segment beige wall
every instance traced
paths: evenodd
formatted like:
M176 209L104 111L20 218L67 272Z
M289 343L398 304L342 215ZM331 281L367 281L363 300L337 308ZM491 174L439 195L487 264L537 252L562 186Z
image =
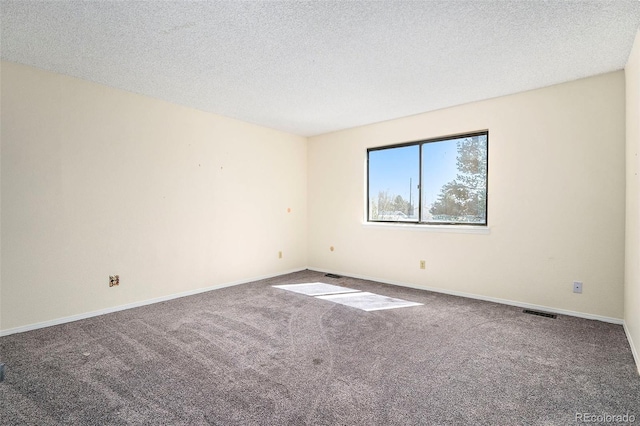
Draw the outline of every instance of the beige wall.
M1 232L0 331L189 291L308 267L416 286L542 306L615 319L623 319L625 162L624 125L625 73L617 72L542 89L311 138L307 139L20 65L3 62L1 76ZM364 226L366 148L484 129L490 131L489 233L461 233L443 229ZM627 261L627 304L625 321L638 341L638 280L628 278L639 269ZM584 281L584 293L576 296L571 290L573 280ZM122 285L109 289L108 274L121 275ZM635 138L627 139L627 149L638 150L637 121ZM631 70L639 61L631 59L626 71L628 96ZM427 261L427 270L418 269L421 258Z
M511 301L616 319L623 318L624 223L625 193L624 73L620 71L569 83L311 138L308 145L309 247L309 268L374 278L381 280ZM367 148L485 129L489 129L489 234L454 233L448 230L363 226L365 207L365 164ZM573 280L584 281L584 292L580 295L572 293ZM420 259L426 260L426 270L419 270Z
M638 31L632 51L625 69L626 83L626 183L626 248L624 310L625 327L636 358L636 362L640 371L640 230L640 188L638 174L640 170L638 153L640 149L640 34Z
M288 134L16 64L3 62L1 77L1 161L2 231L1 331L216 285L304 268L307 263L306 139ZM108 275L120 274L120 287L108 288ZM280 249L285 255L278 259Z

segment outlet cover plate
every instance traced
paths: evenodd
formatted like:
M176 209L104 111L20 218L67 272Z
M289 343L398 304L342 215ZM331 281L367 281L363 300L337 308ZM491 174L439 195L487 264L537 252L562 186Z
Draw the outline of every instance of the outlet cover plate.
M582 289L583 283L581 282L575 281L573 284L573 292L576 293L582 293Z

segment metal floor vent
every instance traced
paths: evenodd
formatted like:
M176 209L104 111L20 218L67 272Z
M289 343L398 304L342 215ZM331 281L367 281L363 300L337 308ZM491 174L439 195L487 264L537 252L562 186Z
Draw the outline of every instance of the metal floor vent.
M330 273L328 273L324 275L326 276L324 277L335 278L342 278L342 276Z
M524 312L524 313L533 315L545 317L554 319L558 316L557 315L549 313L538 311L530 310L526 309L522 311Z

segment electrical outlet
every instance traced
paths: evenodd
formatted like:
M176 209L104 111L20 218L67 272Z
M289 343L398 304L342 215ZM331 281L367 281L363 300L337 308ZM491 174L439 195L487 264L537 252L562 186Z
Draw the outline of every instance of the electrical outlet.
M281 258L279 259L283 258L283 254L282 251L279 251L278 254L278 258Z
M113 276L109 276L109 287L118 286L119 284L119 275L115 275Z
M582 293L582 288L583 284L582 282L574 281L573 284L573 292L576 293Z
M426 269L426 264L425 260L420 260L420 269Z

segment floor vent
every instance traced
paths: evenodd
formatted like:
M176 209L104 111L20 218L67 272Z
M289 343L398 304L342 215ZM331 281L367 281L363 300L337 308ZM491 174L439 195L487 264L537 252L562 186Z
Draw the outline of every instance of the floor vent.
M526 309L522 311L524 312L524 313L533 315L545 317L554 319L558 316L557 315L549 313L538 311L530 310Z
M342 278L342 276L330 273L328 273L324 275L326 276L324 277L335 278Z

